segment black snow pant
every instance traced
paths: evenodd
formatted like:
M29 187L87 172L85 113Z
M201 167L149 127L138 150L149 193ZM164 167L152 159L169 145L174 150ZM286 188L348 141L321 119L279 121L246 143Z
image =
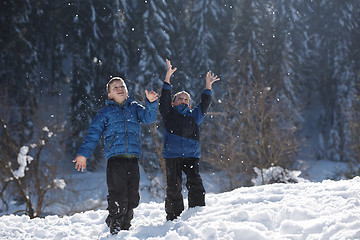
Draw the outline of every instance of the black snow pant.
M131 225L130 223L133 217L133 209L139 205L140 196L139 193L139 184L140 176L139 171L138 158L127 158L115 156L108 160L106 173L107 173L108 196L107 197L109 214L106 220L107 225L110 227L110 231L114 231L115 233L120 230L128 230Z
M166 170L166 176L167 182L165 202L165 210L167 214L167 220L172 220L178 217L184 209L184 206L182 192L182 172L184 172L187 178L186 182L186 186L188 190L188 204L190 208L198 206L205 206L205 191L199 171L199 158L165 158Z

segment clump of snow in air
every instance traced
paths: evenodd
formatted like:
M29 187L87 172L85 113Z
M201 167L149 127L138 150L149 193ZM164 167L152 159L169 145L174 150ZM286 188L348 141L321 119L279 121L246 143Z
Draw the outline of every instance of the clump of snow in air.
M25 172L27 168L27 165L31 163L33 159L34 158L29 155L28 156L29 148L28 146L22 146L20 149L20 151L17 158L17 162L18 162L20 166L19 167L17 170L13 171L14 177L19 178L21 178L25 176Z

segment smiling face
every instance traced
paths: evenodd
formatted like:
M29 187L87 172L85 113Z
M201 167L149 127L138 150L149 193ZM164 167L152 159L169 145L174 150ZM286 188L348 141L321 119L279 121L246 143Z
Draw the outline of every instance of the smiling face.
M120 104L124 102L128 97L128 91L125 82L121 79L120 78L110 82L110 83L108 86L108 98Z

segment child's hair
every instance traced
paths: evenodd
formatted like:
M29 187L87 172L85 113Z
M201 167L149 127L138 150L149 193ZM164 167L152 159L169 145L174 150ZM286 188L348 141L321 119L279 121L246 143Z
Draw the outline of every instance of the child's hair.
M114 82L115 81L122 81L124 83L126 82L120 77L114 77L110 79L106 85L106 89L107 93L110 93L110 84Z
M189 93L185 91L181 91L179 92L178 92L174 95L173 100L174 103L175 101L177 96L181 94L186 94L189 98L189 104L191 104L191 97Z

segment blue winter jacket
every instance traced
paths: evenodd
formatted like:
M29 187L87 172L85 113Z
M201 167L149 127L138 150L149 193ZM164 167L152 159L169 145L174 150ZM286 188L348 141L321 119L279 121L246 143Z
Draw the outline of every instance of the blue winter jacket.
M141 153L141 132L140 123L150 124L156 120L157 114L158 104L157 100L151 103L146 98L145 107L134 101L129 97L123 106L111 100L106 100L106 106L101 109L96 115L89 128L87 135L78 151L77 155L81 155L87 158L89 158L103 134L104 140L104 152L107 159L111 158L113 156L121 154L136 154L140 159Z
M211 103L211 99L212 91L210 90L204 89L201 95L201 102L192 110L186 105L179 105L175 107L172 107L171 102L171 91L172 87L169 83L164 83L162 90L159 109L164 123L164 137L163 150L162 154L164 158L201 158L200 144L199 140L200 138L199 125L204 119L206 113Z

